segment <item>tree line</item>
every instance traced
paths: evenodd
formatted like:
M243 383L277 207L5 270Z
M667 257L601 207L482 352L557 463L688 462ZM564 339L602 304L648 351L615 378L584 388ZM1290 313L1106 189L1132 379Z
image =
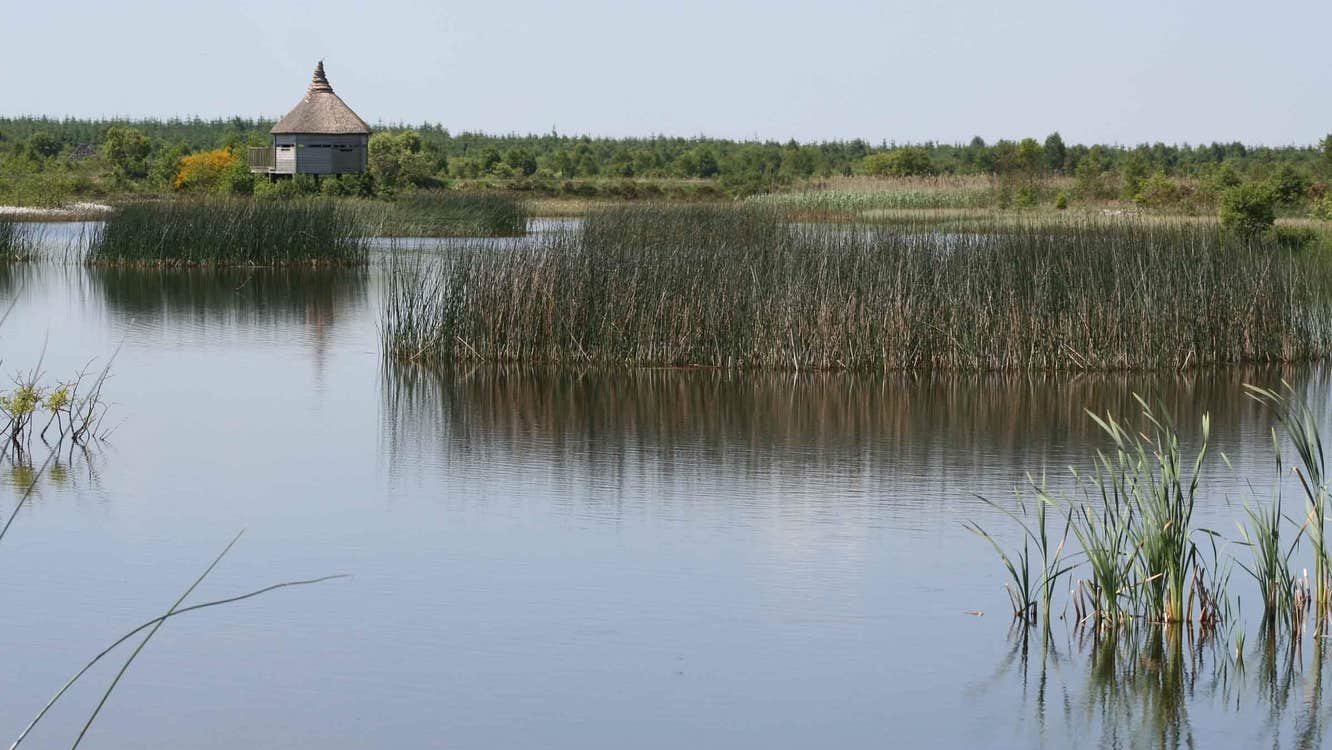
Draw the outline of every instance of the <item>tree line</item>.
M1076 181L1078 192L1087 198L1160 199L1174 181L1187 178L1221 186L1261 180L1282 182L1288 189L1319 189L1332 179L1332 135L1308 146L1248 146L1239 142L1203 144L1067 144L1057 132L1042 139L986 141L978 136L965 143L874 144L861 139L808 143L671 137L599 138L558 134L524 135L454 134L439 124L377 127L370 146L371 176L352 187L368 194L391 194L399 190L440 185L455 180L689 179L713 182L730 195L769 191L815 179L857 175L907 177L937 175L987 175L1021 184L1058 175ZM231 119L107 120L0 117L0 194L16 192L16 186L49 182L72 195L140 189L177 189L197 183L179 178L189 156L216 151L242 156L244 147L268 145L271 121L236 117ZM253 188L241 166L222 164L223 176L209 186L242 193Z

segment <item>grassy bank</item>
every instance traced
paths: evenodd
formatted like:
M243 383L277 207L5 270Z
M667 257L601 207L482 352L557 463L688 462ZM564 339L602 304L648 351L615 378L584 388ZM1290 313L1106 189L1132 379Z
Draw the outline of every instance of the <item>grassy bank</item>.
M1325 356L1332 348L1332 321L1325 264L1264 241L1244 242L1209 226L1128 222L1057 228L1018 225L1002 233L945 236L929 228L786 225L769 211L705 206L673 207L646 206L605 210L589 216L581 233L558 233L507 253L462 250L430 268L397 268L385 322L385 350L396 358L441 362L471 360L507 362L796 369L892 370L896 369L1015 370L1179 368L1218 363L1294 361Z
M329 201L186 200L182 201L132 204L120 207L94 232L87 258L93 264L168 265L232 265L361 264L366 262L368 244L357 212Z

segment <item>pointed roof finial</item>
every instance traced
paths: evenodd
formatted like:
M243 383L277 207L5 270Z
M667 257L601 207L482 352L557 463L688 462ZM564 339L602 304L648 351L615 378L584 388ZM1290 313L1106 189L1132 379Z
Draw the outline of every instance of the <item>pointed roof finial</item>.
M323 91L328 92L332 92L333 90L326 77L322 58L317 64L314 73L312 81L309 87L309 92Z

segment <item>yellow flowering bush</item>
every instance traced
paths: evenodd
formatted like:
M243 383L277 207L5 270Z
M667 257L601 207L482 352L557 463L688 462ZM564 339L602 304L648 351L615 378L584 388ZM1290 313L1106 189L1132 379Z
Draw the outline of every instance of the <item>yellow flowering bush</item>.
M226 148L200 152L186 156L181 159L179 169L173 183L174 188L178 190L203 191L213 191L220 185L224 177L240 165L240 156L233 151Z

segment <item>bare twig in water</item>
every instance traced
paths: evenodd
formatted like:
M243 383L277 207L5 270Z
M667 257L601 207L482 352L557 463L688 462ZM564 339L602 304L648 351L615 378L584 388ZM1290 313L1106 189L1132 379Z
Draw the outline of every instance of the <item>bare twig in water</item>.
M69 689L94 666L118 647L138 634L151 628L149 632L130 655L105 692L72 747L77 747L131 663L161 626L169 619L191 612L212 607L235 603L283 588L311 585L337 579L350 577L347 573L278 583L243 594L184 607L179 606L211 572L240 538L243 531L236 536L178 599L165 614L147 621L122 635L90 660L64 684L24 729L12 744L9 750L16 750L32 730Z

